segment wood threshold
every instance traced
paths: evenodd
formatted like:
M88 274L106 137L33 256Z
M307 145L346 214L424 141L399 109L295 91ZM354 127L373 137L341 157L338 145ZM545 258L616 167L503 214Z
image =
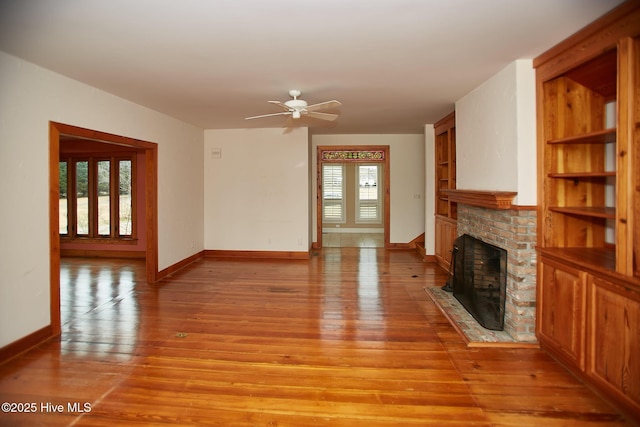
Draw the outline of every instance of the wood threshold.
M518 192L500 191L466 190L462 189L451 189L449 190L441 190L448 196L451 201L463 204L494 209L508 210L514 207L512 203Z

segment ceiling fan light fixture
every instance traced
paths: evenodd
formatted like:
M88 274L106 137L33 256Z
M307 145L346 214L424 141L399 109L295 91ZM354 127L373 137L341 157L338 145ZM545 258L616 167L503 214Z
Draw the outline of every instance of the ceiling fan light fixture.
M294 119L298 119L302 116L301 115L300 111L296 110L295 110L293 111L292 112L292 118Z

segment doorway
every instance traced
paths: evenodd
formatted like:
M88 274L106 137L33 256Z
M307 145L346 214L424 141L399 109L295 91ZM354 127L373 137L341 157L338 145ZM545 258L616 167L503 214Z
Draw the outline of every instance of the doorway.
M146 237L145 254L145 266L147 283L157 282L158 272L157 206L157 144L79 127L54 122L50 122L49 143L49 170L50 218L49 222L50 236L50 307L52 336L60 335L61 329L60 294L60 258L61 254L59 218L59 200L60 196L59 175L60 141L61 137L76 138L143 150L144 156L144 190L145 217L144 224Z
M389 146L318 146L316 152L316 201L316 241L315 248L330 247L389 247L390 201L390 189Z

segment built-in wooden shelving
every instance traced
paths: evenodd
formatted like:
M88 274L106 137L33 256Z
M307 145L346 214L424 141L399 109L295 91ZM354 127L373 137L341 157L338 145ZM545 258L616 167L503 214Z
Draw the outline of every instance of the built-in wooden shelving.
M457 203L449 197L447 191L456 188L456 145L455 122L455 111L434 124L435 150L435 237L435 256L438 263L445 268L449 268L453 243L457 235Z
M640 85L640 0L625 2L608 15L536 58L538 137L538 243L536 313L536 333L542 348L551 353L577 375L599 389L634 420L640 423L640 358L630 356L640 352L640 176L640 155L638 151L640 140L640 106L637 89Z

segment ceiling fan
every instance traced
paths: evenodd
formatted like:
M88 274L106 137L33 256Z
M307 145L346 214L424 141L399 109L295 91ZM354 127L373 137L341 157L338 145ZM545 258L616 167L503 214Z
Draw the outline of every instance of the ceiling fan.
M289 94L293 99L285 102L275 101L267 101L270 103L278 106L284 110L282 112L246 117L245 120L250 120L260 118L283 115L291 117L288 118L296 120L302 117L308 117L322 120L333 121L339 116L336 114L320 112L322 110L336 108L342 105L339 101L335 100L309 105L303 100L297 98L301 95L301 91L297 90L290 90Z

